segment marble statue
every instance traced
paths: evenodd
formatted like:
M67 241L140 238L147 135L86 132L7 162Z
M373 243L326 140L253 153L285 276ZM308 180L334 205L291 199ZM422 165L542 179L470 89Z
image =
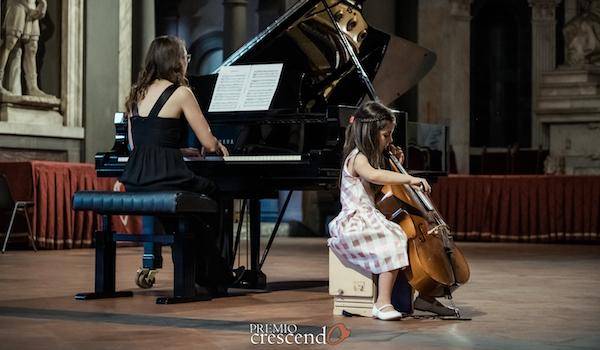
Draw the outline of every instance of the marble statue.
M4 85L5 73L10 71L11 64L10 60L18 60L22 58L22 62L13 62L16 64L21 64L23 69L26 91L26 95L45 97L50 97L38 87L37 77L36 56L40 34L39 20L45 16L47 7L47 0L7 0L3 26L4 37L0 49L0 94L5 95L14 95L13 91L9 91L6 87L15 86L14 82ZM8 74L8 79L21 79L20 75L13 76L12 74ZM22 47L23 54L19 55Z
M565 60L567 65L572 66L595 65L600 65L600 0L588 0L583 12L565 24L563 31L565 42L566 52L566 56Z

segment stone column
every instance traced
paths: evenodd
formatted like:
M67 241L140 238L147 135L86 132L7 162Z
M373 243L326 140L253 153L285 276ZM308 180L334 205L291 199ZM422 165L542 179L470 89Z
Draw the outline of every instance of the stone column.
M566 23L576 16L578 12L578 1L576 0L564 0L565 5L564 6L565 10L564 11L564 23Z
M470 153L470 27L471 15L470 7L472 0L449 0L450 8L450 14L446 29L447 33L452 33L448 38L447 50L448 54L447 65L445 72L446 76L443 101L447 115L450 120L450 138L449 142L452 146L456 157L457 172L461 174L468 174L470 169L469 163Z
M259 0L257 11L258 17L258 28L259 32L263 30L268 26L272 24L280 15L284 13L285 9L285 4L283 1L265 0Z
M135 0L132 4L132 17L132 35L133 39L132 46L132 79L136 79L143 66L146 53L152 41L156 37L155 20L155 2L146 0Z
M154 2L142 1L141 3L142 25L141 39L144 56L147 51L151 43L154 39L156 35L155 24L155 7Z
M224 18L223 31L224 35L223 44L223 56L225 60L229 56L245 43L247 38L247 10L248 0L223 0L224 14Z
M64 126L70 127L81 128L83 124L82 116L83 84L83 55L84 27L83 23L84 13L84 0L62 0L62 42L61 47L62 59L61 66L63 70L61 77L61 107L64 117Z
M119 0L119 43L118 82L118 103L117 110L124 110L124 106L125 100L129 92L131 85L132 72L131 68L132 64L132 0Z
M542 72L551 71L555 69L556 41L555 33L556 29L555 10L561 0L529 0L529 4L532 10L532 80L531 105L536 106ZM540 123L535 112L532 107L532 137L531 146L534 148L541 144L543 148L548 148L548 136L543 131Z

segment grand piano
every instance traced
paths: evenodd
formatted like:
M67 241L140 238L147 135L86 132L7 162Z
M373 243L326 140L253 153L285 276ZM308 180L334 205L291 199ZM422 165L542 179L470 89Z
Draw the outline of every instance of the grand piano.
M221 66L283 63L280 80L269 110L242 112L208 112L218 74L188 77L191 86L216 137L229 149L230 157L211 156L187 161L188 167L198 174L214 180L222 192L220 230L224 248L223 255L233 264L239 242L240 222L234 236L233 217L233 199L246 199L241 209L249 211L250 252L249 267L237 267L238 287L265 289L266 281L262 268L293 190L335 190L339 179L344 132L350 114L366 99L377 100L388 105L417 83L431 68L435 61L435 54L404 39L387 34L368 25L362 15L362 1L316 0L301 0L262 32L225 60ZM116 119L117 138L113 151L96 154L96 168L98 176L119 176L128 160L126 122ZM280 191L289 191L273 232L260 257L260 199L274 196ZM394 139L406 150L409 168L413 152L430 151L427 145L419 145L421 127L415 123L408 123L406 113L398 112L398 121ZM418 162L418 168L410 170L422 176L438 176L446 173L446 129L442 127L435 130L437 150L432 149L433 154L439 153L434 162ZM145 256L159 253L155 247L145 249Z

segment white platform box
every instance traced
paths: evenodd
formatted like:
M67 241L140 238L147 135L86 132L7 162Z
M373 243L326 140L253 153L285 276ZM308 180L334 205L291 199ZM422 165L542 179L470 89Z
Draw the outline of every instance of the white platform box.
M377 295L377 288L372 275L365 275L350 267L345 266L333 252L329 249L329 294L333 296L333 301L334 305L333 310L333 315L342 315L343 311L367 317L372 317L372 308Z

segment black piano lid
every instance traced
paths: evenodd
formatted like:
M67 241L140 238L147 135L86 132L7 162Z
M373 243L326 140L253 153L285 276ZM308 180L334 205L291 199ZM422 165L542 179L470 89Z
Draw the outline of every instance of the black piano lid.
M321 0L300 0L268 27L230 56L221 66L272 63L283 63L284 67L278 88L270 109L281 110L322 112L330 105L344 105L359 106L367 91L346 51L339 35L326 14ZM389 104L417 83L431 68L435 61L435 54L411 42L390 35L367 25L362 16L362 1L352 1L326 0L335 15L346 16L339 20L366 73L373 83L382 103ZM205 112L210 103L216 80L216 74L205 76L190 76L189 80ZM357 24L350 32L347 25L352 17ZM365 40L360 40L358 32L363 32L363 27L366 32Z

